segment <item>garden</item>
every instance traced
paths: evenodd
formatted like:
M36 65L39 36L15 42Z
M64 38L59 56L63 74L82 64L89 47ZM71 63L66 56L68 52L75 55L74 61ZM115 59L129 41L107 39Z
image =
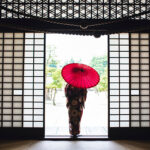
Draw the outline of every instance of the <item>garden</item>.
M71 63L82 63L80 58L78 61L76 61L72 58L71 58L65 62L62 63L61 60L58 60L56 55L55 52L56 47L48 45L47 47L46 60L46 100L52 101L52 104L55 105L57 104L56 99L56 95L58 92L63 90L64 92L64 88L66 84L61 75L61 70L64 65ZM99 84L95 87L90 90L94 90L98 94L101 92L107 91L108 86L107 71L107 56L105 55L103 56L96 56L92 57L90 62L88 65L92 67L98 72L100 76L100 80Z

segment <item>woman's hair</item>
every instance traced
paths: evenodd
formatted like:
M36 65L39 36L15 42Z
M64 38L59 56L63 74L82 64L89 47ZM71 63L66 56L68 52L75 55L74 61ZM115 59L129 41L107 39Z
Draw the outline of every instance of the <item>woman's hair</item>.
M73 99L74 100L75 99L79 101L82 107L83 106L84 108L84 104L86 99L87 91L87 89L73 87L72 85L67 84L65 90L65 96L66 96L68 100L67 103L67 108L69 106Z

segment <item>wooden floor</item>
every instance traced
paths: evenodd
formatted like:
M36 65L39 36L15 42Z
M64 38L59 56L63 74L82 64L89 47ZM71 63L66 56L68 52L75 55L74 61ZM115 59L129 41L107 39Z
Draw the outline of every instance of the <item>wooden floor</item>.
M150 141L132 141L126 140L108 141L53 141L47 140L42 141L32 140L21 140L15 141L11 140L13 141L0 141L0 150L150 150Z

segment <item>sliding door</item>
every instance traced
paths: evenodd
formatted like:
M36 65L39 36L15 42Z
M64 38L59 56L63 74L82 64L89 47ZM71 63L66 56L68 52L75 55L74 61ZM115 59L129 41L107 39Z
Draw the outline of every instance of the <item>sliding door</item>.
M123 33L121 34L115 34L109 36L109 109L109 132L110 138L150 138L150 51L149 53L150 48L149 44L150 44L150 33Z
M0 138L10 137L37 138L42 138L44 135L44 75L44 62L45 38L43 33L0 33Z

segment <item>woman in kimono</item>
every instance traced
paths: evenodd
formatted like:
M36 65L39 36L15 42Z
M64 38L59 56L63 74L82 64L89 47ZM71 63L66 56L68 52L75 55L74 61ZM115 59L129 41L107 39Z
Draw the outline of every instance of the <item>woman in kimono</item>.
M68 108L69 122L69 131L71 135L76 136L79 134L80 134L80 122L82 117L83 111L83 107L84 109L87 93L87 89L85 88L78 88L71 86L73 85L67 84L65 88L65 95L67 99L66 107Z

